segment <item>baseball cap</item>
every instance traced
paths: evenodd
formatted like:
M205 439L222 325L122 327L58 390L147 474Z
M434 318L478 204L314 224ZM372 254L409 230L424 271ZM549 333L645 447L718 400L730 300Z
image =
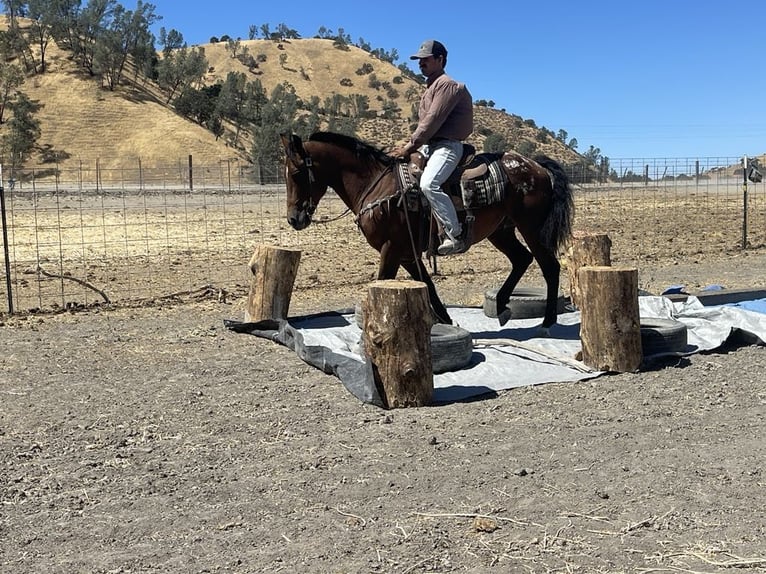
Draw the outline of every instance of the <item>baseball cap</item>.
M409 58L413 60L422 58L426 58L430 56L438 57L439 56L447 56L447 50L443 44L436 40L426 40L421 45L418 52Z

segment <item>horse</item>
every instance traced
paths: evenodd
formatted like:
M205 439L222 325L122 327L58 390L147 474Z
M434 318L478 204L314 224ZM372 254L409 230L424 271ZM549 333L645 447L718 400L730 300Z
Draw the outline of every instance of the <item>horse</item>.
M405 268L411 278L426 284L432 310L438 322L453 324L423 261L423 254L432 242L430 233L423 233L421 223L397 177L397 160L381 149L350 136L329 132L315 132L305 142L296 134L279 134L285 153L285 170L288 224L297 231L311 225L314 212L328 188L332 188L356 218L356 222L370 246L380 253L377 279L394 279L400 267ZM573 193L565 171L555 160L541 155L531 159L512 150L494 157L502 167L506 180L500 202L472 210L471 245L486 239L509 259L511 270L496 295L499 323L503 325L512 317L508 304L513 291L533 260L537 261L546 283L546 304L540 335L549 334L549 329L556 322L560 267L556 254L571 236L574 211ZM458 209L459 218L465 222L467 212ZM426 217L429 228L432 219ZM517 237L517 229L524 242Z

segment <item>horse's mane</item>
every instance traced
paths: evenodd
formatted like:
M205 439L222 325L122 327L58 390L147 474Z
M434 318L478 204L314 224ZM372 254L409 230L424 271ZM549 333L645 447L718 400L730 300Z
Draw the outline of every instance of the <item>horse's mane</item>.
M371 161L376 161L387 165L394 161L392 157L382 150L351 136L332 132L320 131L312 134L308 140L319 142L332 144L354 152L360 159Z

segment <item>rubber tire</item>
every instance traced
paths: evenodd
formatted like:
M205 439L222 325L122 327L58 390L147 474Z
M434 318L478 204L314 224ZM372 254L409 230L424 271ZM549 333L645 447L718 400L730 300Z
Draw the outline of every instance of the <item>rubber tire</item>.
M462 369L470 362L473 351L473 340L470 332L457 326L436 323L432 326L431 331L432 372L436 374ZM363 315L360 304L356 304L354 312L354 319L357 326L361 329L363 328Z
M686 325L679 321L671 319L640 317L641 338L643 354L645 357L654 355L683 352L686 348L688 344L688 329Z
M432 369L435 374L459 370L469 364L473 351L473 340L470 332L457 326L442 324L434 324L431 331Z
M509 300L508 307L511 311L511 319L516 319L539 318L544 317L546 304L546 289L533 287L518 287L517 285ZM497 294L500 288L493 288L485 291L484 314L488 317L497 318L499 314L497 307ZM568 302L566 297L559 295L557 302L557 313L565 313Z

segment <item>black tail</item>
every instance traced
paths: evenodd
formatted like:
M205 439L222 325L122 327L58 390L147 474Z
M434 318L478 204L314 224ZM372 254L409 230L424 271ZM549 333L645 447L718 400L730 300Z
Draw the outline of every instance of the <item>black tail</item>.
M559 163L543 154L533 159L550 173L552 181L552 205L551 210L541 230L541 238L544 244L555 253L559 252L571 235L574 215L574 205L573 194L567 174Z

